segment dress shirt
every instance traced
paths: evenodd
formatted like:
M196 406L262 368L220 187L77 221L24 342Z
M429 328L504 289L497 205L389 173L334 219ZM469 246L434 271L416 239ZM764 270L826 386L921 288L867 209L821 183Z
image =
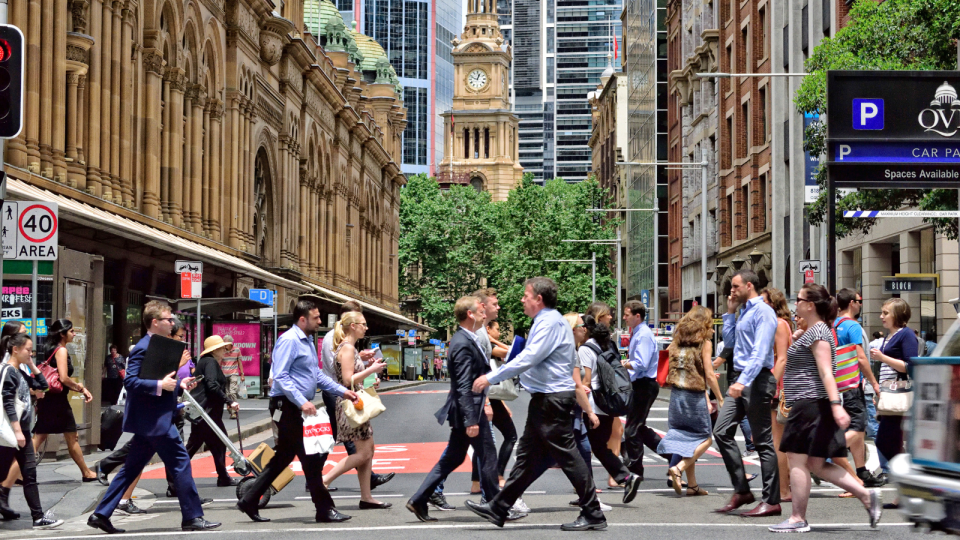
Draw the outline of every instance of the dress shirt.
M478 335L479 334L474 332L461 325L460 328L462 330L466 333L477 346L482 353L483 350L483 346L481 341Z
M559 312L554 309L544 308L535 316L524 350L512 360L486 375L490 384L497 384L520 374L522 386L532 393L556 393L576 390L572 376L574 367L575 349L572 329Z
M294 325L291 329L283 333L275 346L271 371L274 380L270 393L271 397L285 396L299 407L306 402L314 399L317 387L341 398L346 389L325 374L320 368L316 348L313 343L298 326Z
M773 369L774 365L773 344L778 322L774 310L764 302L760 295L749 300L741 310L739 320L735 314L726 313L722 315L723 321L722 336L726 347L732 347L734 367L741 374L736 382L748 387L763 368Z
M322 371L330 378L335 381L337 380L335 368L336 357L333 345L335 330L330 330L324 337L321 346Z
M631 368L627 368L632 382L633 381L643 378L656 378L657 374L659 357L657 344L652 332L645 322L641 322L634 330L631 336L628 349L628 356Z

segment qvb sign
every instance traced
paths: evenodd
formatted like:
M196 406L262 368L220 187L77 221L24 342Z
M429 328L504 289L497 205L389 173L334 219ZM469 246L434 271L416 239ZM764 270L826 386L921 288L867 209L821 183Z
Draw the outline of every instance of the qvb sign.
M1 236L2 234L3 258L9 260L57 260L58 228L59 224L57 203L41 201L3 202Z

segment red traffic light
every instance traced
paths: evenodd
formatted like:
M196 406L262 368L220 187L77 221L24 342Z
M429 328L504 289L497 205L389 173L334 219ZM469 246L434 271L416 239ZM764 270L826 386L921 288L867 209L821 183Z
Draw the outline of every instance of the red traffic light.
M11 54L11 50L10 43L5 39L0 39L0 62L6 61L10 58Z

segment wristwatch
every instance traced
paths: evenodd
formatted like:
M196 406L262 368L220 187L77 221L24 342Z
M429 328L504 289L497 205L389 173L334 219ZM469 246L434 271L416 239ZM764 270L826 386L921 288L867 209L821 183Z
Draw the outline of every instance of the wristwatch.
M830 400L830 404L833 405L842 405L842 401L840 400Z

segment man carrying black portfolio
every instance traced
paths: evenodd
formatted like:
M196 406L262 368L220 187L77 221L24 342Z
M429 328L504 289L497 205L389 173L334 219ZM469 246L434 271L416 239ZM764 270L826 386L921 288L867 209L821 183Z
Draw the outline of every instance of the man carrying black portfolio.
M474 380L491 370L477 340L476 331L483 326L485 317L483 305L476 296L464 296L455 303L454 313L460 327L451 340L449 358L451 388L445 403L436 415L440 423L449 422L451 431L448 447L406 506L421 521L437 521L428 515L427 500L444 478L462 464L467 455L467 448L473 446L475 457L479 458L481 485L486 498L493 498L499 491L497 471L497 457L489 422L483 410L486 392L474 393L471 388Z

